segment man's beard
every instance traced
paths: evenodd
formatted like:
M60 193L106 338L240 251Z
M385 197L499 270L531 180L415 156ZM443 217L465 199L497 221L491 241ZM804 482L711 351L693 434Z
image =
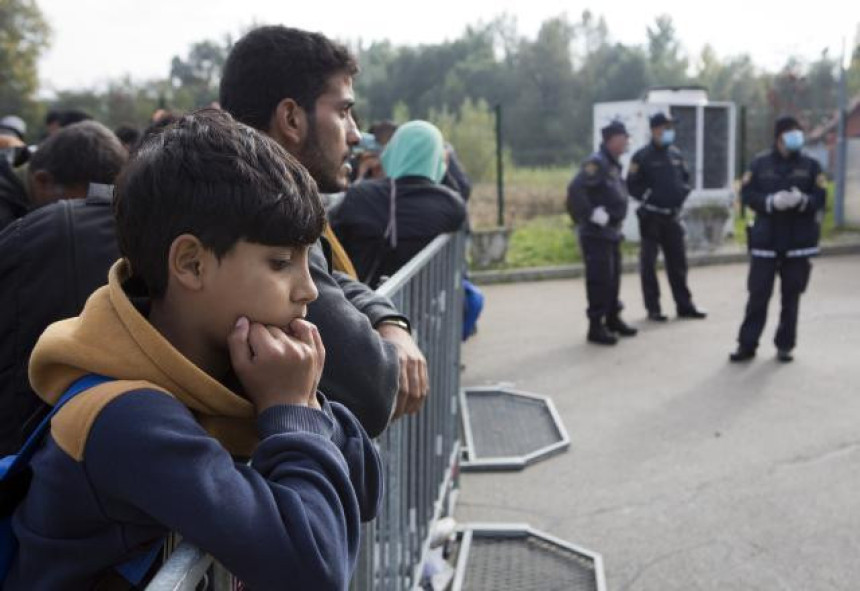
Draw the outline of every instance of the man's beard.
M298 155L298 159L306 168L317 184L320 193L338 193L346 189L339 177L344 162L333 163L328 160L319 140L317 126L312 116L309 123L307 140Z

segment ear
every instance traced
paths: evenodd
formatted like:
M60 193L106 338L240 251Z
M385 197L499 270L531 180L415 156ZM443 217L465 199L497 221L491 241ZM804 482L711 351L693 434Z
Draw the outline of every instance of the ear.
M40 187L45 188L53 185L53 175L49 172L45 170L35 170L37 171L32 171L31 176L33 182Z
M183 234L174 239L170 247L168 255L168 284L172 281L176 282L188 291L200 291L204 285L203 275L207 270L211 255L196 236L189 234Z
M308 129L308 113L294 99L286 98L277 105L270 130L270 135L289 151L302 145L307 137Z
M45 205L51 201L55 192L54 179L52 174L45 170L36 170L30 172L29 185L29 194L31 202L38 206Z

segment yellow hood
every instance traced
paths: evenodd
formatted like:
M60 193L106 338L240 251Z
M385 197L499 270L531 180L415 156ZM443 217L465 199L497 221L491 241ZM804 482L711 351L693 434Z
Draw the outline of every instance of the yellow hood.
M82 375L93 373L121 380L145 381L168 392L190 409L202 426L234 455L250 456L257 443L254 406L246 399L233 392L194 365L177 351L140 313L131 302L121 286L129 275L126 261L120 260L110 269L108 285L99 289L90 296L80 316L52 324L41 336L31 356L29 374L31 385L40 397L52 406L70 385Z

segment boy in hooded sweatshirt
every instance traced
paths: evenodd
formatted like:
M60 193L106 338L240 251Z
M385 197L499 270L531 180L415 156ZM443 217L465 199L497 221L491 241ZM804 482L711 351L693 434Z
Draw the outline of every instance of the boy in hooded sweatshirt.
M80 316L51 325L31 355L30 378L37 395L52 405L77 380L92 373L112 379L75 396L54 417L49 435L32 462L33 481L12 522L20 547L4 590L128 588L116 568L158 547L171 531L210 553L251 589L346 589L357 559L360 522L374 518L382 489L379 457L359 423L344 406L329 402L317 390L325 352L316 328L302 319L317 293L308 271L307 249L323 231L324 211L312 179L302 167L270 139L216 111L200 111L147 140L117 180L115 210L118 237L123 258L110 269L108 285L93 293Z

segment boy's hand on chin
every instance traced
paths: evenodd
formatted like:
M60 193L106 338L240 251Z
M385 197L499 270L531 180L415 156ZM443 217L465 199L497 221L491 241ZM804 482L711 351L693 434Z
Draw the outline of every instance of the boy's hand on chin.
M324 364L325 352L317 327L303 320L297 319L290 324L286 332L280 328L251 322L246 317L240 317L227 339L232 366L248 397L259 413L272 406L287 404L319 408L316 392Z

